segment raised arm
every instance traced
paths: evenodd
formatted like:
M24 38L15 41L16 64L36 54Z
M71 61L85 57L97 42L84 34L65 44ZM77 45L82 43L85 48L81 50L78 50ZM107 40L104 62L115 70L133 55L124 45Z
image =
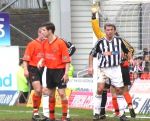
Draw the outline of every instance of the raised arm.
M96 19L96 13L92 13L92 22L91 20L92 26L93 32L94 32L96 37L99 39L103 38L104 36L105 38L105 34L102 30L99 25L99 21L100 20Z

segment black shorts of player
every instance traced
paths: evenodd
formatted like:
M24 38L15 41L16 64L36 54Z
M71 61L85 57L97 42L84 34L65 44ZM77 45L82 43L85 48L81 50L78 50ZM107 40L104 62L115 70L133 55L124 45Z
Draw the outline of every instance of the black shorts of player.
M111 84L105 83L105 87L103 88L107 89L110 89Z
M129 72L129 68L127 67L122 67L121 65L121 70L122 74L123 82L125 86L130 85L131 85Z
M47 88L52 89L58 87L58 89L62 89L68 87L65 85L67 84L63 82L65 81L61 79L63 78L65 71L65 69L50 69L48 68L46 72L46 78Z
M29 74L29 78L30 82L39 81L40 81L40 82L42 86L42 76L44 68L42 68L38 69L37 67L29 65L28 68Z

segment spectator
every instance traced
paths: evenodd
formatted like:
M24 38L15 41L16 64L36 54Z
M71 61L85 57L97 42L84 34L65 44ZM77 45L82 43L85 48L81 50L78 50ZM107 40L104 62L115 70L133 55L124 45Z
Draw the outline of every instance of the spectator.
M142 66L144 69L144 71L141 76L141 79L146 79L146 80L150 79L150 57L148 52L145 52L144 55L144 61L142 62Z
M150 56L148 52L145 52L144 55L144 61L142 63L142 67L144 68L144 72L150 72Z
M69 78L73 78L74 72L74 67L70 62L70 68L69 66L68 74Z
M148 48L143 48L143 53L146 54L144 53L148 52Z
M132 72L131 74L130 72L130 77L131 85L133 85L134 81L138 79L139 79L139 73L137 72Z
M20 59L19 64L19 68L17 72L17 83L18 91L22 92L19 98L19 103L26 103L26 100L28 96L29 90L28 82L25 76L24 75L23 61L24 60Z
M139 73L143 72L142 61L143 58L142 57L138 57L134 59L134 63L133 67L131 71L133 71Z
M130 74L130 78L132 85L135 80L136 79L138 79L141 75L142 71L143 73L144 68L142 66L143 57L141 56L139 56L135 58L134 59L133 65L130 65L129 70Z

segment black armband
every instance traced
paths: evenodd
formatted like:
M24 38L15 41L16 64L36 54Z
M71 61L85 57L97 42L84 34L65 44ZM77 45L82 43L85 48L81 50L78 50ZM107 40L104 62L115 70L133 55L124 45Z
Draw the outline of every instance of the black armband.
M94 48L93 47L89 54L90 55L94 57L98 56L97 55L96 49Z
M92 18L93 20L96 19L96 13L92 13Z

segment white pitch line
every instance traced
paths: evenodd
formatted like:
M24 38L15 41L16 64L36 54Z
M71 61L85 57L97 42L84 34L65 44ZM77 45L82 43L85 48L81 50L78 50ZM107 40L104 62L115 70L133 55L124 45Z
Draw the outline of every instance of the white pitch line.
M0 114L1 112L14 113L32 113L32 111L26 111L18 110L20 111L7 110L0 110ZM70 114L70 116L77 117L79 117L79 115L74 114ZM56 115L63 115L60 113L56 113ZM42 113L42 112L41 111L41 113Z
M18 111L6 110L0 110L0 112L4 112L15 113L32 113L32 111L21 111L23 110ZM142 116L136 116L135 120L136 119L150 119L150 117L149 116L145 116L141 115ZM70 114L71 117L79 117L79 115L74 114ZM114 115L105 115L108 117L115 117ZM56 113L56 115L63 115L60 113ZM126 116L129 117L130 119L130 116ZM116 118L117 118L118 117L116 117Z
M0 112L4 112L13 113L31 113L33 111L23 111L19 110L19 111L7 110L0 110Z
M135 119L150 119L150 117L149 116L136 116L136 118ZM109 117L116 117L114 115L105 115ZM126 117L131 118L130 116L126 116ZM117 117L116 118L117 118Z

